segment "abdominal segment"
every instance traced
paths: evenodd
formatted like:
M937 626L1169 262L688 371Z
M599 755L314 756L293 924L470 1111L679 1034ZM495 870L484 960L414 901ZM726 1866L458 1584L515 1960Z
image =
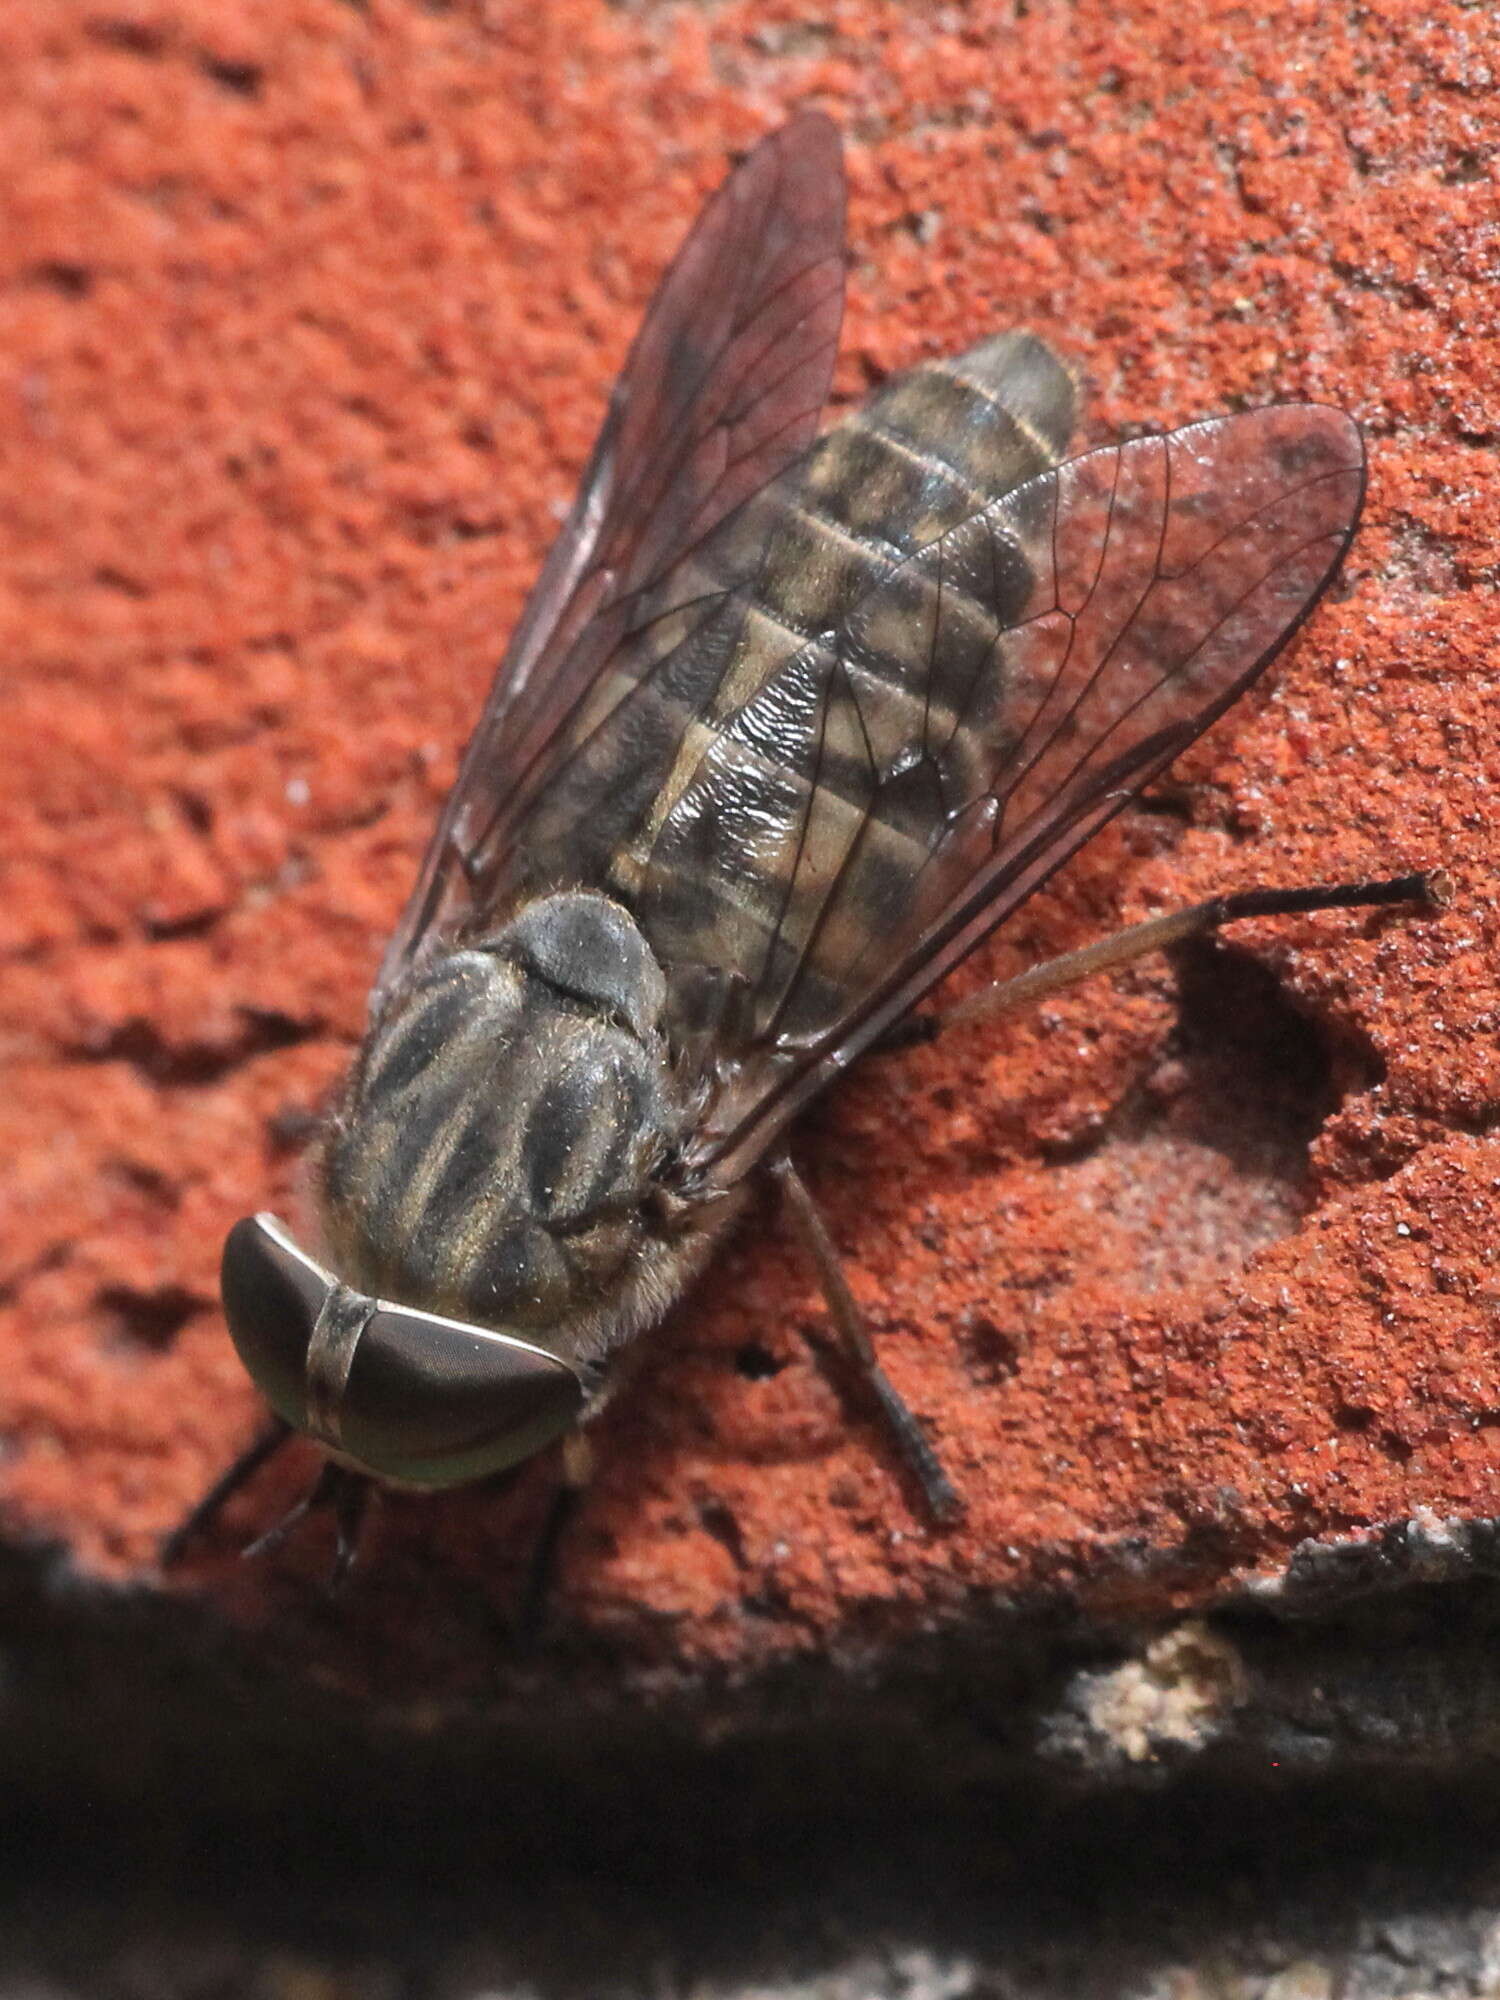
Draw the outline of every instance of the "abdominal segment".
M812 453L799 487L762 494L714 551L721 570L750 569L749 543L763 542L745 616L707 712L688 726L640 834L625 846L612 871L623 892L633 894L647 929L687 961L758 966L758 1030L792 1045L838 1011L853 963L908 918L937 840L984 792L1005 752L993 739L1005 702L1004 628L1026 603L1034 579L1018 544L994 545L981 571L888 585L893 566L1060 459L1073 426L1073 383L1043 342L1009 334L900 378L833 430ZM882 579L879 615L854 615Z

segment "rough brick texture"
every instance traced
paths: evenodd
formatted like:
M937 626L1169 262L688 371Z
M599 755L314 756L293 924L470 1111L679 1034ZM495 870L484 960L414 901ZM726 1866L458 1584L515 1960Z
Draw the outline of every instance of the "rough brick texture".
M1099 1621L1151 1620L1281 1573L1297 1545L1407 1521L1500 1516L1494 1283L1500 1104L1495 536L1500 507L1495 31L1487 9L1440 0L1372 5L903 6L868 0L616 8L599 1L10 0L0 13L0 1049L0 1303L6 1535L62 1542L82 1572L150 1584L155 1540L246 1438L257 1414L214 1303L219 1241L236 1214L289 1199L299 1125L350 1056L368 982L504 637L582 461L642 301L725 158L801 103L828 108L850 139L854 270L839 394L1012 322L1054 339L1087 381L1086 440L1279 397L1316 395L1357 413L1372 451L1371 502L1344 584L1267 682L960 976L961 987L1216 889L1447 867L1455 900L1438 918L1350 915L1257 924L1173 967L1154 962L958 1040L875 1063L816 1114L802 1150L892 1375L933 1432L969 1506L957 1529L929 1531L857 1395L819 1359L816 1284L771 1214L754 1216L601 1428L601 1473L565 1554L559 1621L629 1671L756 1667L1063 1595ZM269 1523L309 1476L298 1453L238 1502L220 1539L171 1583L316 1678L438 1698L491 1684L535 1488L387 1504L358 1591L330 1610L317 1534L243 1569L232 1547Z

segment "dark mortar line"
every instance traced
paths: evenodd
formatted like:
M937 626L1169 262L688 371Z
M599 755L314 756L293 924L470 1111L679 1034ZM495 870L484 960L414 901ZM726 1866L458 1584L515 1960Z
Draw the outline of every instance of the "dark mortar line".
M12 1911L2 1964L15 1953L23 1909L36 1913L30 1964L76 1965L82 1993L99 1993L101 1932L197 1940L216 1925L240 1928L262 1948L296 1957L390 1957L410 1965L482 1946L473 1985L421 1978L400 1992L528 1991L574 2000L600 1993L722 1992L806 1990L822 1971L917 1950L1053 1975L1016 1984L1018 1994L1134 1993L1166 1963L1224 1962L1227 1936L1257 1968L1273 1938L1288 1962L1341 1953L1389 1926L1389 1964L1409 1977L1414 1961L1402 1928L1451 1911L1492 1908L1498 1808L1485 1784L1309 1786L1300 1792L1180 1784L1159 1797L1078 1802L1023 1788L964 1789L912 1812L898 1795L849 1794L835 1782L793 1827L764 1816L733 1774L716 1792L711 1822L673 1788L670 1768L649 1789L656 1820L643 1839L600 1839L617 1802L605 1782L592 1802L595 1822L559 1831L524 1770L496 1797L466 1802L463 1821L444 1825L413 1771L400 1798L373 1820L300 1810L206 1817L181 1795L160 1794L141 1815L59 1798L50 1812L8 1812L0 1822ZM527 1846L493 1840L500 1821L529 1825ZM1014 1990L1004 1977L962 1988L975 1995ZM863 1990L914 1991L905 1978Z
M1288 1811L1340 1761L1347 1781L1404 1788L1494 1774L1500 1717L1500 1523L1480 1522L1464 1537L1396 1523L1373 1545L1299 1550L1278 1588L1241 1589L1191 1620L1093 1616L1062 1588L1008 1601L977 1591L938 1628L837 1633L795 1658L757 1669L695 1674L627 1657L621 1645L579 1632L519 1661L493 1648L489 1691L451 1699L441 1712L416 1688L407 1702L358 1696L359 1645L337 1666L312 1629L313 1674L287 1666L299 1645L285 1618L257 1633L224 1629L212 1603L91 1585L43 1551L0 1551L0 1632L10 1663L0 1731L0 1814L47 1813L70 1800L88 1821L143 1810L242 1820L274 1840L288 1821L375 1828L418 1810L461 1842L477 1821L496 1858L544 1849L608 1866L646 1838L690 1849L707 1837L730 1847L738 1825L843 1825L872 1812L915 1823L978 1800L1023 1796L1052 1811L1081 1796L1110 1812L1135 1793L1273 1794ZM1186 1746L1165 1735L1137 1762L1084 1699L1083 1684L1139 1664L1148 1641L1185 1623L1204 1626L1233 1656L1235 1693ZM381 1682L379 1619L367 1633L374 1685ZM491 1825L497 1799L526 1802ZM1132 1573L1139 1597L1161 1563ZM658 1827L663 1800L671 1800L671 1829Z

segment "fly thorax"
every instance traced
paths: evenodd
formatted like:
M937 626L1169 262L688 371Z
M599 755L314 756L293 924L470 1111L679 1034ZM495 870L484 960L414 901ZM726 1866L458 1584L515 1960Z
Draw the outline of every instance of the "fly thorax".
M677 1132L672 1080L660 1024L666 989L662 972L627 912L606 896L579 891L539 898L499 930L427 959L373 1031L324 1148L321 1179L329 1246L347 1280L380 1297L545 1339L604 1307L621 1290L650 1230L655 1175Z

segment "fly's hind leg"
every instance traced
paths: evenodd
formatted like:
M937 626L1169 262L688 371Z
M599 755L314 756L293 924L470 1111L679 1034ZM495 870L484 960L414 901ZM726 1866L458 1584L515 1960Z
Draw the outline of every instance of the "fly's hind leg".
M1126 928L1093 944L1035 966L1009 980L991 985L953 1006L911 1016L896 1025L876 1046L883 1050L929 1041L948 1030L1018 1008L1094 975L1122 967L1143 956L1212 933L1231 923L1250 918L1304 913L1328 909L1391 906L1442 908L1450 893L1447 875L1434 871L1371 882L1292 889L1254 889L1227 894Z
M881 1367L863 1319L841 1267L837 1249L804 1181L786 1155L768 1161L768 1169L780 1188L799 1236L814 1260L835 1327L878 1402L905 1461L919 1483L931 1514L939 1522L951 1521L961 1510L962 1503L922 1428Z
M1449 883L1440 871L1369 882L1291 889L1254 889L1225 895L1136 925L987 988L952 1007L906 1018L892 1027L874 1046L882 1051L932 1039L948 1029L1011 1010L1094 975L1119 968L1153 951L1163 950L1244 919L1343 908L1394 906L1441 908L1449 898ZM961 1504L929 1441L881 1368L826 1227L806 1187L788 1158L782 1155L766 1164L781 1188L801 1238L815 1260L835 1325L882 1407L904 1457L921 1484L930 1509L938 1520L951 1519Z

